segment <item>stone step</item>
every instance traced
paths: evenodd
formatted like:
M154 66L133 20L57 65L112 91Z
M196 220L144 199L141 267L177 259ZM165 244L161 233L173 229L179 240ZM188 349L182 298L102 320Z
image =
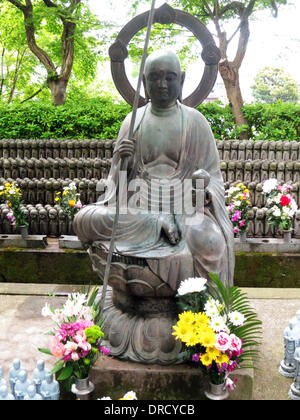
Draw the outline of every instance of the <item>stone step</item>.
M139 400L205 400L204 390L208 387L207 380L203 375L200 369L184 364L167 366L153 365L148 365L124 361L108 357L100 357L94 366L91 373L91 380L95 386L94 394L98 396L109 396L113 399L117 399L123 396L128 391L134 390ZM253 369L238 369L230 375L232 380L237 379L237 388L229 394L229 400L252 400L253 396L254 376Z

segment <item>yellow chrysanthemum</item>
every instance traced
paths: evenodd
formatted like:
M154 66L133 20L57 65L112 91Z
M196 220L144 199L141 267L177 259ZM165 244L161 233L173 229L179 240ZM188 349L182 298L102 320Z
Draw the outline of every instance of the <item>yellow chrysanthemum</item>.
M220 351L213 346L209 347L206 348L206 353L210 355L210 356L213 360L217 360L221 355L222 354L221 351Z
M214 346L216 341L215 338L215 334L211 327L205 326L200 327L202 328L198 328L197 332L199 337L199 341L203 346L208 347Z
M59 198L57 197L55 197L54 201L57 202L59 201Z
M229 358L226 354L222 353L221 354L216 360L216 364L217 363L221 365L223 363L227 363L229 362Z
M210 355L211 354L206 353L202 355L201 354L200 359L201 363L205 366L208 366L212 364L213 360Z
M200 312L195 314L195 320L197 325L201 324L208 325L208 323L210 320L210 319L204 312Z
M179 314L179 322L181 322L185 323L189 325L195 324L195 314L191 311L184 311L183 313Z
M183 341L183 339L188 333L190 329L188 325L185 323L179 321L176 326L173 326L174 332L171 334L173 335L177 338L175 339L179 339Z
M188 347L190 346L194 346L198 344L199 344L199 338L198 334L197 334L191 330L183 337L183 340Z

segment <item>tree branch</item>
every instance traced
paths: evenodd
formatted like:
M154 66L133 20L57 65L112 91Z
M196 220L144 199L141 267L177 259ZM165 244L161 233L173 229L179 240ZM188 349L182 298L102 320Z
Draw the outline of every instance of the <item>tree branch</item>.
M49 7L57 7L57 5L50 0L43 0L46 6Z
M24 11L26 8L26 6L21 3L17 0L7 0L16 7L23 12L24 12Z
M22 9L24 16L24 22L28 45L33 54L34 54L45 67L48 73L54 72L56 71L54 63L52 61L45 51L44 51L37 45L35 37L35 27L33 21L33 8L31 0L26 0L26 6ZM8 0L11 2L16 0Z
M42 91L44 87L42 87L39 89L33 94L27 98L21 101L20 103L22 104L31 99L37 95Z

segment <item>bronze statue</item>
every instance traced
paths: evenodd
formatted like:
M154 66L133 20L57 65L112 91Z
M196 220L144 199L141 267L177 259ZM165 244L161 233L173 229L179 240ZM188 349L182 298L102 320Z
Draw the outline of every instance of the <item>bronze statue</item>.
M107 180L102 181L107 189L102 201L84 207L75 217L74 230L81 241L90 246L89 252L95 269L102 277L114 219L114 202L117 185L120 196L120 215L116 233L115 250L109 281L112 291L107 296L104 312L104 329L107 334L111 353L122 358L147 363L175 364L180 347L171 336L171 327L176 323L176 307L174 297L181 281L189 277L208 277L209 272L217 273L223 281L233 282L234 262L234 248L232 228L225 206L224 187L216 144L208 123L200 112L181 103L184 74L181 70L179 59L173 52L161 51L150 55L147 60L144 75L144 86L148 103L138 109L134 132L134 139L128 139L128 131L131 115L127 116L120 130L114 152L111 169ZM195 198L187 212L185 206L192 194L196 195L203 188L203 208Z

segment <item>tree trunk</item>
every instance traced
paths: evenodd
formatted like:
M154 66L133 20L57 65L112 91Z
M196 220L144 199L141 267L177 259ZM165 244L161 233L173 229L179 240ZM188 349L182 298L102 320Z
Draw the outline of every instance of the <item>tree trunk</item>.
M234 64L225 59L220 62L219 67L219 72L223 80L229 102L236 125L239 126L247 125L248 123L243 113L242 108L243 104L243 100L240 87L239 78L239 69L234 66ZM240 139L247 139L248 137L247 130L242 130L239 136Z
M66 93L68 81L60 78L53 80L48 80L47 84L49 89L50 89L53 103L55 106L59 106L64 104L66 99Z

